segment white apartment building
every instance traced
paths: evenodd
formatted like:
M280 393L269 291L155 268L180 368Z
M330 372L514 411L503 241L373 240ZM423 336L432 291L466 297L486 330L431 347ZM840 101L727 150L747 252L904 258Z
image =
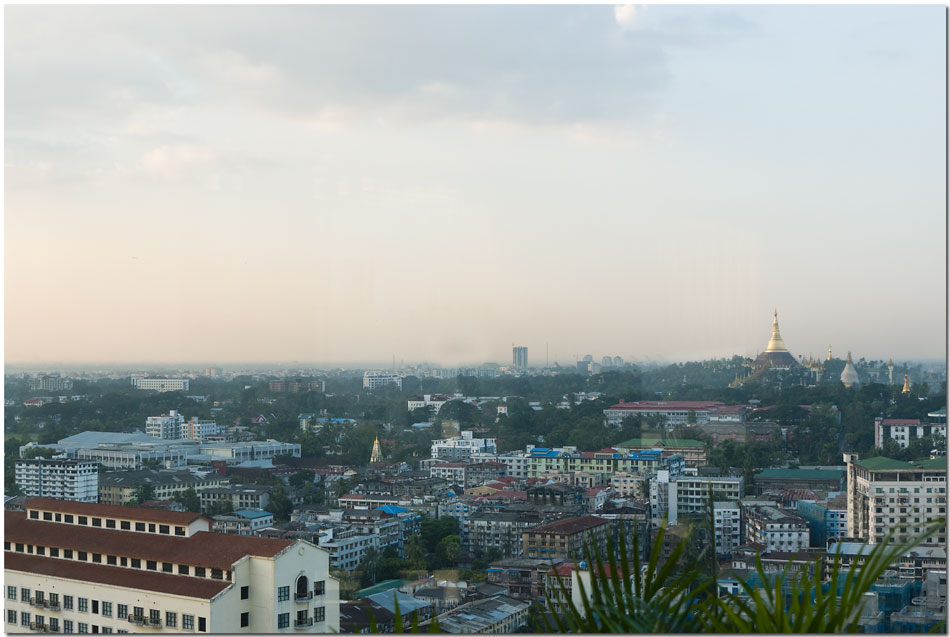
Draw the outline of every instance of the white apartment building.
M895 441L900 448L906 449L912 440L917 439L934 434L938 434L946 439L947 430L946 423L923 423L918 419L886 419L878 417L874 420L875 446L879 448L883 448L884 441L889 438Z
M457 394L451 397L443 395L435 395L425 394L420 401L418 398L407 401L407 408L410 412L414 410L430 406L432 407L432 416L436 416L443 405L450 401L463 398L462 394Z
M713 502L715 547L717 555L731 554L737 546L741 545L741 535L742 525L740 505L736 502Z
M56 375L44 375L31 379L29 383L29 389L34 390L61 391L73 389L73 380Z
M18 460L15 466L15 481L22 495L33 497L45 497L66 500L94 503L98 501L99 481L99 464L95 462L60 459L42 459Z
M495 454L497 450L495 438L474 438L472 431L462 431L460 436L442 440L433 440L431 447L431 458L455 459L459 460L468 459L475 453L484 454Z
M744 480L741 476L733 477L707 477L686 475L670 476L669 470L658 470L655 478L650 481L650 498L653 523L658 525L667 514L669 526L677 524L679 515L707 514L709 507L709 490L712 486L713 501L738 501L744 493Z
M181 438L181 431L185 421L184 417L175 410L171 410L168 415L147 417L145 431L147 435L166 440L176 440Z
M931 521L947 516L947 457L906 462L880 456L861 460L857 454L844 454L847 473L848 537L867 538L868 543L884 542L893 530L896 542L905 541L923 533ZM927 539L924 546L945 546L947 540L946 525L941 531Z
M745 518L746 534L746 541L764 545L764 552L796 552L809 546L809 527L807 521L801 517L789 511L773 506L752 506L747 509Z
M120 632L249 633L339 632L339 583L329 575L328 553L306 541L257 538L209 532L209 519L198 514L40 499L28 500L25 512L5 511L5 611L7 632L116 633Z
M363 379L363 387L367 389L374 390L389 384L395 384L402 390L402 378L397 374L393 372L373 371L365 371Z
M356 528L331 528L322 533L319 542L320 547L328 552L330 568L352 571L358 568L364 559L367 551L371 548L379 550L378 536L364 529Z
M176 391L189 391L189 380L181 378L155 378L131 377L131 384L139 389L146 390L153 390L161 392Z
M429 468L430 477L440 478L446 480L449 484L466 486L466 469L468 465L461 463L441 463L439 464L434 464Z
M529 465L528 454L515 452L499 454L474 452L469 458L472 462L496 462L505 465L505 476L520 479L526 479L528 476Z

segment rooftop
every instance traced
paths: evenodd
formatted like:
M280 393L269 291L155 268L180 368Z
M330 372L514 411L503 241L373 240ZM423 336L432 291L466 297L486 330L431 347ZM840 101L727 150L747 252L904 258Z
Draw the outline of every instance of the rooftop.
M582 516L584 517L567 518L559 520L553 522L528 529L527 532L534 533L573 534L594 528L609 523L608 519L595 516Z
M620 447L704 447L705 443L696 440L668 438L634 438L616 445Z
M841 479L845 474L845 470L841 469L812 469L790 468L769 468L755 474L755 478L790 480L820 480Z
M29 510L49 511L96 517L113 518L187 526L192 522L200 518L207 517L197 513L163 510L80 502L39 497L28 500L24 505L24 509Z

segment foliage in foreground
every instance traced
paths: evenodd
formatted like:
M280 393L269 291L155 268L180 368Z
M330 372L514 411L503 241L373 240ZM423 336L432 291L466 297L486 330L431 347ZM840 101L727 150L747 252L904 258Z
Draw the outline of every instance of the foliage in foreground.
M636 536L631 563L623 550L618 563L612 542L608 537L606 561L602 560L597 546L587 546L587 557L591 575L589 596L582 581L578 578L580 607L573 602L563 582L558 580L563 608L559 613L550 600L536 627L539 632L604 633L830 633L859 632L867 593L878 578L898 559L945 525L946 520L937 520L923 536L898 545L888 542L875 545L861 564L855 559L845 571L836 552L828 581L823 577L820 560L804 572L790 572L789 565L780 573L767 575L760 559L756 559L756 572L761 585L755 588L742 581L743 593L738 595L721 591L706 567L707 554L703 554L694 559L684 559L688 536L681 539L663 565L658 567L666 528L662 525L652 546L647 563L641 563ZM943 631L943 622L936 628Z

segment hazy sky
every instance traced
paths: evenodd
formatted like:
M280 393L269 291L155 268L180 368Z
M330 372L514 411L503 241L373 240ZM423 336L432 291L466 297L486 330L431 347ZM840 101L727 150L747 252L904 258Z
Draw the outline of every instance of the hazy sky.
M5 361L358 361L507 362L512 342L528 346L531 361L573 362L575 355L676 359L757 354L768 342L773 307L778 307L784 340L794 355L854 352L855 358L943 357L946 345L945 93L944 6L648 7L6 6L5 19Z

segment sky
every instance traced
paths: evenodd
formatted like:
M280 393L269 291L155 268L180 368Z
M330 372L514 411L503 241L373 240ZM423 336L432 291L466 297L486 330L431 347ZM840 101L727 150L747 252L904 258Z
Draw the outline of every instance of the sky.
M6 6L4 29L4 358L7 363L306 361L423 361L448 365L511 360L511 344L529 346L529 363L573 363L576 356L621 356L628 360L689 360L755 354L766 347L776 307L785 341L793 355L824 357L828 349L870 359L943 358L947 349L944 6L588 6Z

